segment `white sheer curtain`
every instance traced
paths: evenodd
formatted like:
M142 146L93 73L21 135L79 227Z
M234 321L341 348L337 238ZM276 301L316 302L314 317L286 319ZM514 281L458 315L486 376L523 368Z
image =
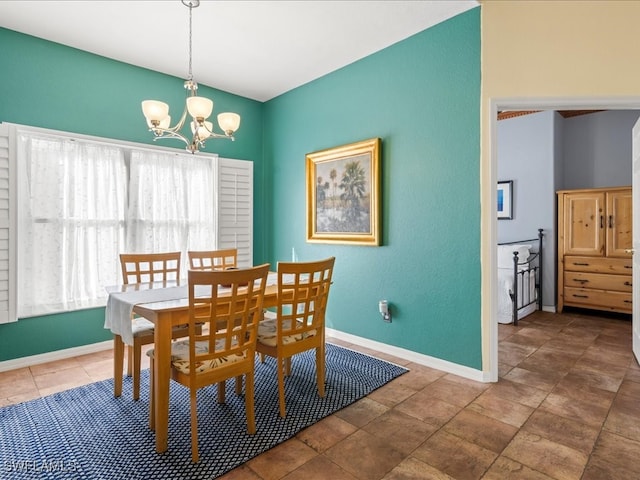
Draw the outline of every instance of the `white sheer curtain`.
M96 306L104 300L104 286L117 283L117 252L124 247L124 224L126 208L126 168L123 149L111 146L64 139L20 134L18 138L18 210L19 214L18 259L18 317L36 315Z
M106 297L105 287L121 283L119 253L177 251L183 252L183 272L186 267L186 253L188 249L215 249L215 241L213 172L215 157L175 154L59 137L27 133L18 135L18 313L18 318L104 305Z
M159 152L131 151L130 172L127 242L128 251L141 253L148 252L179 251L183 252L183 271L185 271L187 250L215 249L213 170L213 158Z

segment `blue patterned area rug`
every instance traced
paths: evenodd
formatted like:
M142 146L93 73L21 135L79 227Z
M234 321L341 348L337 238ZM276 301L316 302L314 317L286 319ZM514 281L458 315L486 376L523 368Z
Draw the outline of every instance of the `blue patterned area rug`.
M165 454L156 454L153 432L148 429L148 371L143 371L140 401L131 401L131 378L125 378L122 397L113 398L113 379L107 380L0 409L0 479L31 479L116 479L121 480L148 479L213 479L223 474L295 435L299 431L359 399L405 372L405 368L331 344L326 344L327 385L325 398L318 397L315 382L315 358L311 351L297 356L292 360L292 374L286 381L287 417L279 418L275 362L268 357L263 364L256 362L256 435L247 435L244 398L235 395L233 382L227 386L227 403L218 405L215 385L198 391L198 407L200 462L196 465L191 462L188 389L172 382L170 395L169 448Z

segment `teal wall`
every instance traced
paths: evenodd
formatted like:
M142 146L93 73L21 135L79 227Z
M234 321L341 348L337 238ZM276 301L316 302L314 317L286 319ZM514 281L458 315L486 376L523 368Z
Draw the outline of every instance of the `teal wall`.
M164 75L5 29L0 29L0 121L136 142L153 144L140 108L140 102L148 97L168 101L173 119L179 118L184 100L183 79ZM104 309L93 309L65 314L25 319L15 323L0 325L0 361L98 342L112 338L104 326ZM209 88L200 85L199 93L215 100L215 112L235 111L243 117L235 142L220 140L209 141L205 150L226 157L253 160L257 200L262 194L264 182L262 160L263 134L262 103ZM254 228L255 259L260 262L267 254L262 248L264 218L257 216ZM174 140L155 144L183 149L183 145Z
M254 261L290 260L293 247L301 261L335 255L337 262L327 318L328 327L478 369L482 368L480 324L480 207L479 203L480 109L480 8L476 8L264 104L203 87L202 93L215 99L217 111L232 110L243 116L236 142L212 142L207 149L226 157L248 159L255 161L255 196ZM174 109L183 102L181 80L12 32L0 28L0 120L150 144L138 103L145 98L166 99ZM382 138L382 247L366 247L305 243L305 153L374 137ZM0 326L0 361L90 343L111 338L102 327L103 311L98 309L26 320ZM392 303L394 316L392 324L383 323L377 311L377 302L384 297Z
M327 313L328 327L481 370L480 235L479 175L480 139L480 9L476 8L266 103L265 116L265 160L270 188L269 210L274 212L269 229L271 262L290 259L293 247L301 261L336 255L335 275ZM305 154L311 152L374 137L382 138L382 247L373 247L306 243ZM393 323L383 323L377 309L379 299L386 299L393 305Z

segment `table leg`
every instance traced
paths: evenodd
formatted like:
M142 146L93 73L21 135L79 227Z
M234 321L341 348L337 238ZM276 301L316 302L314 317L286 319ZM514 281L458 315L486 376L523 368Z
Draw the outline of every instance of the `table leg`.
M121 336L115 333L114 338L114 397L118 397L121 396L123 380L123 362L124 352L125 346Z
M171 336L172 328L171 321L159 319L155 322L154 335L155 348L154 357L154 383L155 405L155 420L156 452L161 453L165 452L168 447L168 426L169 404L170 365L171 351Z

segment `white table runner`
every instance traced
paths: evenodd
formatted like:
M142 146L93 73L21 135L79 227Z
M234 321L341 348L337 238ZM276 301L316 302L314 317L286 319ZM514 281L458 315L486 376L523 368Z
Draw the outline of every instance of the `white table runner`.
M188 289L187 285L157 288L135 289L137 285L130 285L133 290L127 291L110 292L108 298L105 313L105 319L104 328L109 329L115 334L120 335L124 343L128 345L133 345L132 312L134 306L140 304L175 300L188 298ZM271 271L267 278L267 286L277 284L277 274Z
M105 322L104 327L110 329L113 333L121 336L125 344L129 345L133 345L132 318L132 311L134 306L138 304L157 302L172 300L183 299L188 297L187 285L162 288L152 288L144 290L136 290L121 292L113 292L109 294L105 311Z

